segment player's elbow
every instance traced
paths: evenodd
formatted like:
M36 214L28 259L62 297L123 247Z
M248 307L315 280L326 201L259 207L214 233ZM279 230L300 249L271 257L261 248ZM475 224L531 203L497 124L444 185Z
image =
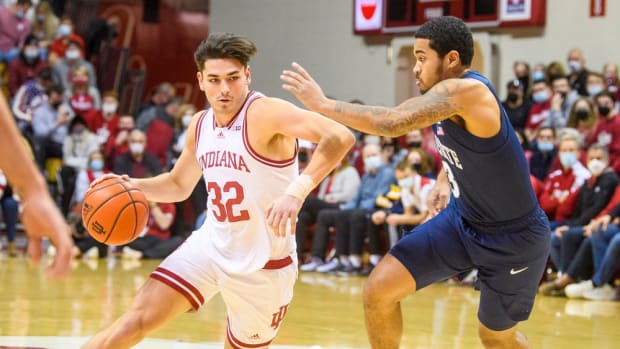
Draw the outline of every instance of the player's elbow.
M343 148L348 150L348 149L352 148L356 141L355 137L351 131L347 128L343 126L344 127L339 127L335 132L335 137Z

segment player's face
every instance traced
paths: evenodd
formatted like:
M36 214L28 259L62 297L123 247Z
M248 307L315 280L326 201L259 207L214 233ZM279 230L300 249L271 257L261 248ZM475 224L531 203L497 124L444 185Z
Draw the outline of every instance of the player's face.
M197 73L197 77L200 88L205 94L208 101L216 114L236 114L243 104L249 91L249 85L251 81L251 75L249 66L244 67L240 62L234 59L209 59L205 61L203 70Z
M430 47L430 39L424 39L416 38L414 42L414 54L416 61L413 71L416 77L416 85L423 94L445 77L443 77L444 67L444 60L440 58L437 52Z

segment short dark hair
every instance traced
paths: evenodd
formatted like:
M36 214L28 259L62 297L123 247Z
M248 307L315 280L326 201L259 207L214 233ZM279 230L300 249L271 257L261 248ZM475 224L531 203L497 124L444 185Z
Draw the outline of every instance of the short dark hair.
M611 99L615 104L616 100L617 102L615 94L610 92L606 90L603 90L595 95L593 99L596 102L598 102L599 98L603 97L607 97Z
M63 95L64 91L64 89L61 85L57 84L54 84L46 88L45 92L47 96L49 96L53 93L56 93L60 95Z
M461 19L451 16L445 16L436 18L430 20L421 26L414 34L415 38L430 39L430 47L438 53L439 57L443 58L450 50L456 50L459 54L461 62L466 67L470 66L474 53L472 33Z
M250 59L257 51L255 44L247 38L230 33L215 32L210 34L207 38L200 43L194 54L195 62L199 71L203 70L205 61L209 59L231 58L239 61L243 66L247 66Z

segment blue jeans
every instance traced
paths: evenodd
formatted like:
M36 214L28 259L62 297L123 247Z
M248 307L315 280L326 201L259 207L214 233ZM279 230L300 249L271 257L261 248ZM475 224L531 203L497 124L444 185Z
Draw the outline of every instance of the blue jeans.
M552 221L550 222L551 238L551 242L550 257L553 263L558 271L562 271L561 247L562 243L561 239L555 235L555 228L565 225L564 222Z
M606 283L613 283L615 273L620 267L620 227L613 225L609 225L607 230L598 230L593 233L591 238L595 269L595 274L592 280L593 284L600 287Z
M6 197L0 201L0 205L2 208L3 215L6 228L7 236L8 241L11 242L15 240L16 232L16 226L18 218L18 202L11 197Z

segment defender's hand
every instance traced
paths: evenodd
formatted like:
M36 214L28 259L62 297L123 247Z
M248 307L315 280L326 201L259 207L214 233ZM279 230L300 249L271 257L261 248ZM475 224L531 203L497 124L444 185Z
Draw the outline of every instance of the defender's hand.
M436 183L429 195L427 199L427 206L431 215L434 216L446 207L449 199L450 193L449 185L447 184Z
M72 242L70 228L65 222L53 201L48 196L36 196L38 197L24 198L21 218L24 224L25 230L28 236L28 253L35 262L39 261L42 255L41 241L43 237L47 237L56 248L56 253L52 262L46 269L47 276L51 279L57 279L66 276L69 271L72 254L73 243Z
M296 63L292 63L292 66L295 71L284 70L280 78L286 83L282 85L283 89L291 93L307 108L313 111L319 111L323 102L327 99L320 87L305 69Z

